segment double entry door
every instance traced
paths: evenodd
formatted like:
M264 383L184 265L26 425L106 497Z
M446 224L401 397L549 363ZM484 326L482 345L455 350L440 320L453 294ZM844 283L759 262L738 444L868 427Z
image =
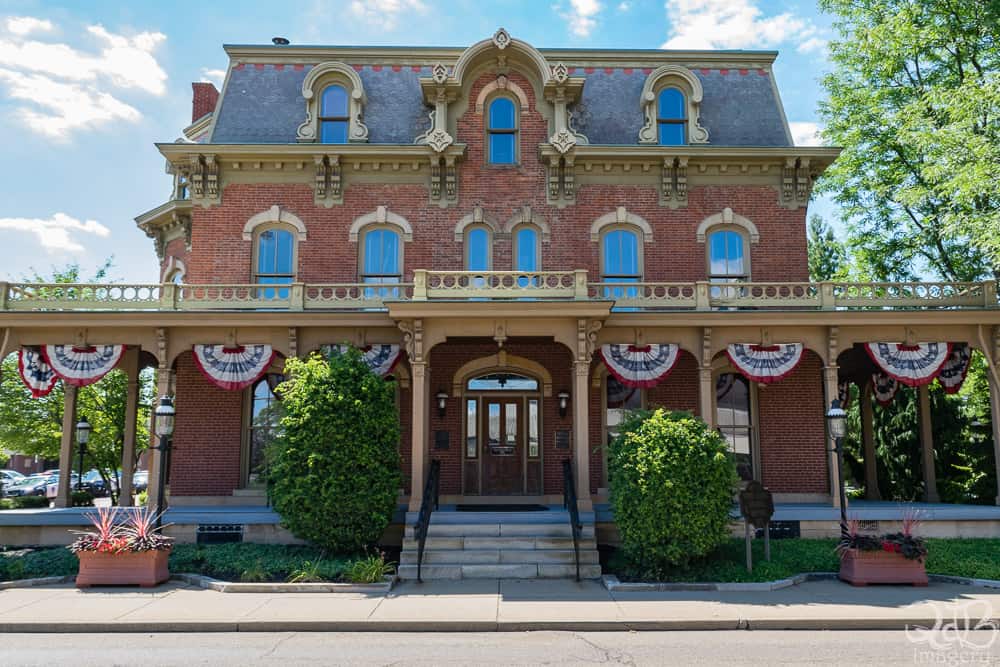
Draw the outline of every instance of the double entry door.
M539 401L538 397L484 395L467 399L469 403L475 403L475 409L470 411L466 426L467 455L474 453L478 456L480 465L481 495L517 495L526 493L526 475L533 462L540 476L540 446ZM467 463L473 462L467 457Z

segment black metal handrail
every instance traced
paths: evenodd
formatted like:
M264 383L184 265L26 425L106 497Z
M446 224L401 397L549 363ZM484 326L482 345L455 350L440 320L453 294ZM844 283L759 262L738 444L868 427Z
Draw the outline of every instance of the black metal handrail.
M575 554L576 574L576 581L580 581L580 552L579 543L582 533L582 527L579 516L578 501L571 459L564 459L563 464L564 507L568 510Z
M415 529L415 535L418 545L417 581L422 583L421 572L422 563L428 529L432 512L439 508L439 492L440 460L432 460L424 489L419 513Z

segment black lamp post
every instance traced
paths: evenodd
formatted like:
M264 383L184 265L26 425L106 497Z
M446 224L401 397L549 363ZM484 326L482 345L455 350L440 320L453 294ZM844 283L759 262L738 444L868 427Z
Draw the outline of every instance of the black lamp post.
M78 479L76 487L77 491L82 490L82 480L84 473L84 459L86 448L92 428L86 417L81 416L79 421L76 425L76 438L78 445L79 466L78 475Z
M838 478L841 521L841 538L845 539L849 537L847 525L846 500L844 473L844 463L843 442L847 428L847 414L841 406L839 399L834 399L831 404L826 416L829 428L829 432L834 441L835 445L832 451L837 454Z
M157 528L161 527L162 517L165 507L165 492L168 457L174 425L176 412L173 403L173 398L165 395L161 397L159 405L155 408L155 431L158 438L158 444L154 449L160 452L158 469L157 490L156 523Z

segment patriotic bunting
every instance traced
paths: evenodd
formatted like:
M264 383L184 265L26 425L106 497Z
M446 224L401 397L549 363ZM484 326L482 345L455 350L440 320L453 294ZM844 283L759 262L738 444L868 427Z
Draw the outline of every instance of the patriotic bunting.
M932 342L907 345L896 343L865 343L864 348L879 369L891 377L904 384L915 387L929 384L938 374L951 355L951 343Z
M85 346L59 345L46 345L40 350L44 360L64 382L79 387L90 385L100 380L118 364L125 351L126 345L97 345Z
M876 400L880 406L887 407L892 403L899 388L899 382L890 376L880 372L877 372L872 375L873 391Z
M731 362L744 376L753 381L764 384L774 383L782 379L792 372L802 360L805 347L800 343L789 343L764 346L752 344L730 344L727 349L727 354Z
M18 356L18 369L21 379L29 389L33 398L40 398L49 394L57 383L58 377L54 371L45 361L39 349L32 347L21 347Z
M270 345L242 345L231 347L215 344L193 346L194 358L196 365L209 381L223 389L232 390L239 390L252 385L266 373L276 354Z
M952 346L951 353L938 374L938 380L946 394L954 394L959 391L967 375L971 358L971 351L967 343L957 343Z
M625 386L649 388L655 386L669 374L678 360L680 349L676 344L659 344L640 346L625 344L607 344L600 347L600 354L609 372Z
M372 371L383 378L389 375L397 364L401 356L401 349L399 345L383 344L378 344L358 348L364 360ZM321 346L323 353L328 356L334 352L341 353L345 352L352 346L344 344Z

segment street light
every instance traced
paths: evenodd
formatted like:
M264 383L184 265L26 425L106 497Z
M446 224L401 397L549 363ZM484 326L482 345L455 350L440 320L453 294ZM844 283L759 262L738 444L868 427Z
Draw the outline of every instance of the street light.
M830 435L834 441L835 445L832 451L837 454L841 525L841 540L849 537L847 526L846 501L844 470L843 442L847 429L847 414L841 406L839 399L833 399L826 415Z
M79 462L78 480L76 487L78 491L82 490L82 484L84 459L86 448L92 428L91 424L87 421L86 417L81 416L79 421L76 425L76 439L78 444Z
M160 452L158 469L156 519L157 528L161 527L162 516L165 506L165 495L166 477L171 437L174 429L176 411L174 406L172 397L164 395L155 410L155 431L159 441L155 449Z

